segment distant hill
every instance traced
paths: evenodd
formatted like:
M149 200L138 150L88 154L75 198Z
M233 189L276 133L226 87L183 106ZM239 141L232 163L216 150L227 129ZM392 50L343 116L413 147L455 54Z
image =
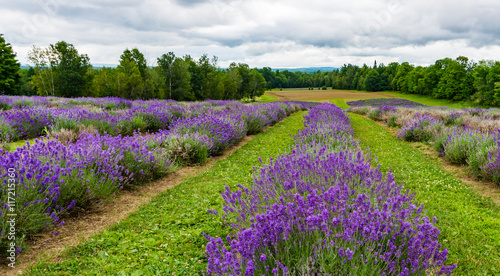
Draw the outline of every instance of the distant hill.
M306 67L302 68L271 68L273 72L274 71L283 71L287 70L291 72L302 72L313 73L318 71L318 70L322 72L330 72L334 70L340 68L332 67ZM93 68L97 68L96 69L105 67L110 68L115 68L118 66L115 64L92 64ZM28 69L32 66L28 65L21 65L21 69ZM227 69L225 68L220 68L223 69Z
M115 68L118 66L115 64L92 64L93 68L97 68L96 69L105 67L110 68ZM27 65L20 65L21 69L28 69L33 66Z
M340 69L339 68L333 67L308 67L304 68L272 68L273 71L278 71L276 70L282 71L289 70L287 71L294 72L302 72L313 73L318 71L325 72L330 72L336 69Z
M115 64L92 64L93 68L104 68L102 67L111 68L115 68L119 65Z

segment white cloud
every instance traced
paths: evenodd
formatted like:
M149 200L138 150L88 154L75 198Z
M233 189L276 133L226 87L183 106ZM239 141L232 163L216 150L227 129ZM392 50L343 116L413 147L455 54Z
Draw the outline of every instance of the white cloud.
M417 64L431 64L437 59L464 55L477 60L498 58L500 54L500 17L500 2L489 0L464 1L370 0L351 1L297 0L193 0L189 1L173 0L167 1L155 0L141 1L95 0L85 1L53 0L38 1L18 0L3 4L0 10L0 25L7 41L12 44L21 62L25 65L27 53L32 45L47 46L61 40L71 43L82 53L88 54L92 63L116 63L124 49L136 47L145 53L151 63L163 53L173 51L179 56L189 54L196 58L205 53L218 56L221 66L226 66L231 62L244 62L253 67L341 66L345 63L372 64L375 59L380 63L408 61Z

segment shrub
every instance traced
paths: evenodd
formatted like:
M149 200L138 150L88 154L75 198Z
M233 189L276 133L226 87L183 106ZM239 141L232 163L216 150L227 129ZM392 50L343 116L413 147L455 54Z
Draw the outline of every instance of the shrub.
M144 119L140 116L135 116L130 119L126 119L121 121L117 126L119 130L119 134L129 136L133 135L136 131L144 130L147 128L147 124Z
M394 115L388 118L390 119L387 121L387 125L390 127L396 127L398 126L396 122L397 117L398 116Z
M61 130L61 129L72 130L78 130L80 123L75 120L63 117L58 117L60 118L55 118L53 123L50 127L50 131L53 132L57 132Z
M12 103L12 107L15 108L21 109L27 107L32 107L34 105L33 101L25 100L19 100Z
M21 139L29 139L33 138L38 137L42 134L43 130L50 126L53 121L52 117L48 110L43 108L41 109L28 108L18 109L14 109L4 112L3 117L5 124L8 124L11 130L10 134L10 141L15 141Z
M500 146L498 140L497 142L497 146L491 149L490 150L488 154L486 162L482 165L481 170L482 174L485 178L493 181L498 184L500 184Z
M420 114L415 117L402 128L398 132L397 137L406 141L412 141L417 142L428 141L432 138L437 136L441 131L443 127L443 122L440 120L427 115L420 115Z
M5 123L1 124L0 125L0 143L8 143L8 142L17 140L16 134L13 128L9 125Z
M209 156L209 150L212 146L209 137L206 135L200 135L196 133L190 133L192 134L181 135L169 135L161 136L158 141L158 146L165 149L167 158L173 162L181 165L204 164Z
M208 150L210 155L218 155L244 137L247 131L246 125L240 117L236 116L209 115L205 115L189 119L178 120L172 128L172 134L181 135L192 133L197 133L201 135L205 135L209 137L211 142L212 147Z
M104 106L104 110L112 110L117 109L117 107L115 103L111 102L107 102Z
M379 108L375 108L371 109L369 113L367 115L369 118L376 121L380 121L380 118L381 112Z
M494 156L498 155L498 147L496 142L490 137L483 137L482 139L475 148L468 156L466 161L472 174L477 177L481 177L489 180L493 180L493 175L491 172L494 170L489 170L487 166L491 163L496 161Z
M451 163L456 164L466 164L469 157L476 154L477 149L484 137L481 133L471 130L457 128L453 131L448 132L448 135L443 145L444 158Z
M259 133L264 130L264 128L270 124L271 122L268 117L261 113L257 111L252 113L247 113L247 114L243 116L243 118L248 128L247 135L253 135Z
M10 110L12 108L10 104L6 102L0 102L0 110Z

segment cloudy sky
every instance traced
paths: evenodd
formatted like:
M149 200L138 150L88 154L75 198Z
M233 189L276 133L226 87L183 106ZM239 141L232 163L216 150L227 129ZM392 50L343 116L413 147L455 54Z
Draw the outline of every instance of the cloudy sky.
M326 66L339 67L346 63L372 65L375 59L378 63L401 62L406 61L419 65L428 65L441 58L463 55L476 60L491 59L500 60L500 0L475 0L471 1L449 0L398 0L394 1L376 0L285 0L144 0L96 0L78 1L64 0L14 1L2 0L0 7L0 31L12 45L22 64L27 64L26 56L33 44L44 47L62 40L72 44L82 53L88 54L92 64L117 64L121 54L125 49L137 47L147 58L150 65L154 65L156 58L172 50L177 56L190 55L197 58L204 53L218 57L220 68L232 62L242 62L254 67L288 68Z

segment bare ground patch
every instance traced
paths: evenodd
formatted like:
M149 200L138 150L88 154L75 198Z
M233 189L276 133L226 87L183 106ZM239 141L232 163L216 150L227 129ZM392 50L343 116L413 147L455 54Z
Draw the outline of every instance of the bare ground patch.
M266 94L271 95L277 97L281 101L290 101L307 100L330 99L352 99L375 98L386 98L388 97L393 98L396 96L388 94L375 92L363 92L340 90L290 90L286 91L278 91L266 92Z
M66 223L62 226L56 229L60 234L56 236L49 234L41 234L33 235L27 242L30 248L21 254L16 260L16 268L13 269L3 264L0 269L0 275L18 275L24 273L26 269L40 261L56 262L61 260L62 253L65 249L73 247L86 240L90 237L109 228L111 226L124 219L130 214L138 210L141 205L147 203L150 199L164 191L172 188L179 184L189 177L195 176L211 168L219 160L224 159L253 139L256 135L251 135L243 138L239 143L227 150L220 156L211 158L205 165L184 167L170 174L163 178L143 186L139 186L134 190L127 190L121 191L119 195L107 203L98 204L86 209L81 209L75 216L65 219Z

